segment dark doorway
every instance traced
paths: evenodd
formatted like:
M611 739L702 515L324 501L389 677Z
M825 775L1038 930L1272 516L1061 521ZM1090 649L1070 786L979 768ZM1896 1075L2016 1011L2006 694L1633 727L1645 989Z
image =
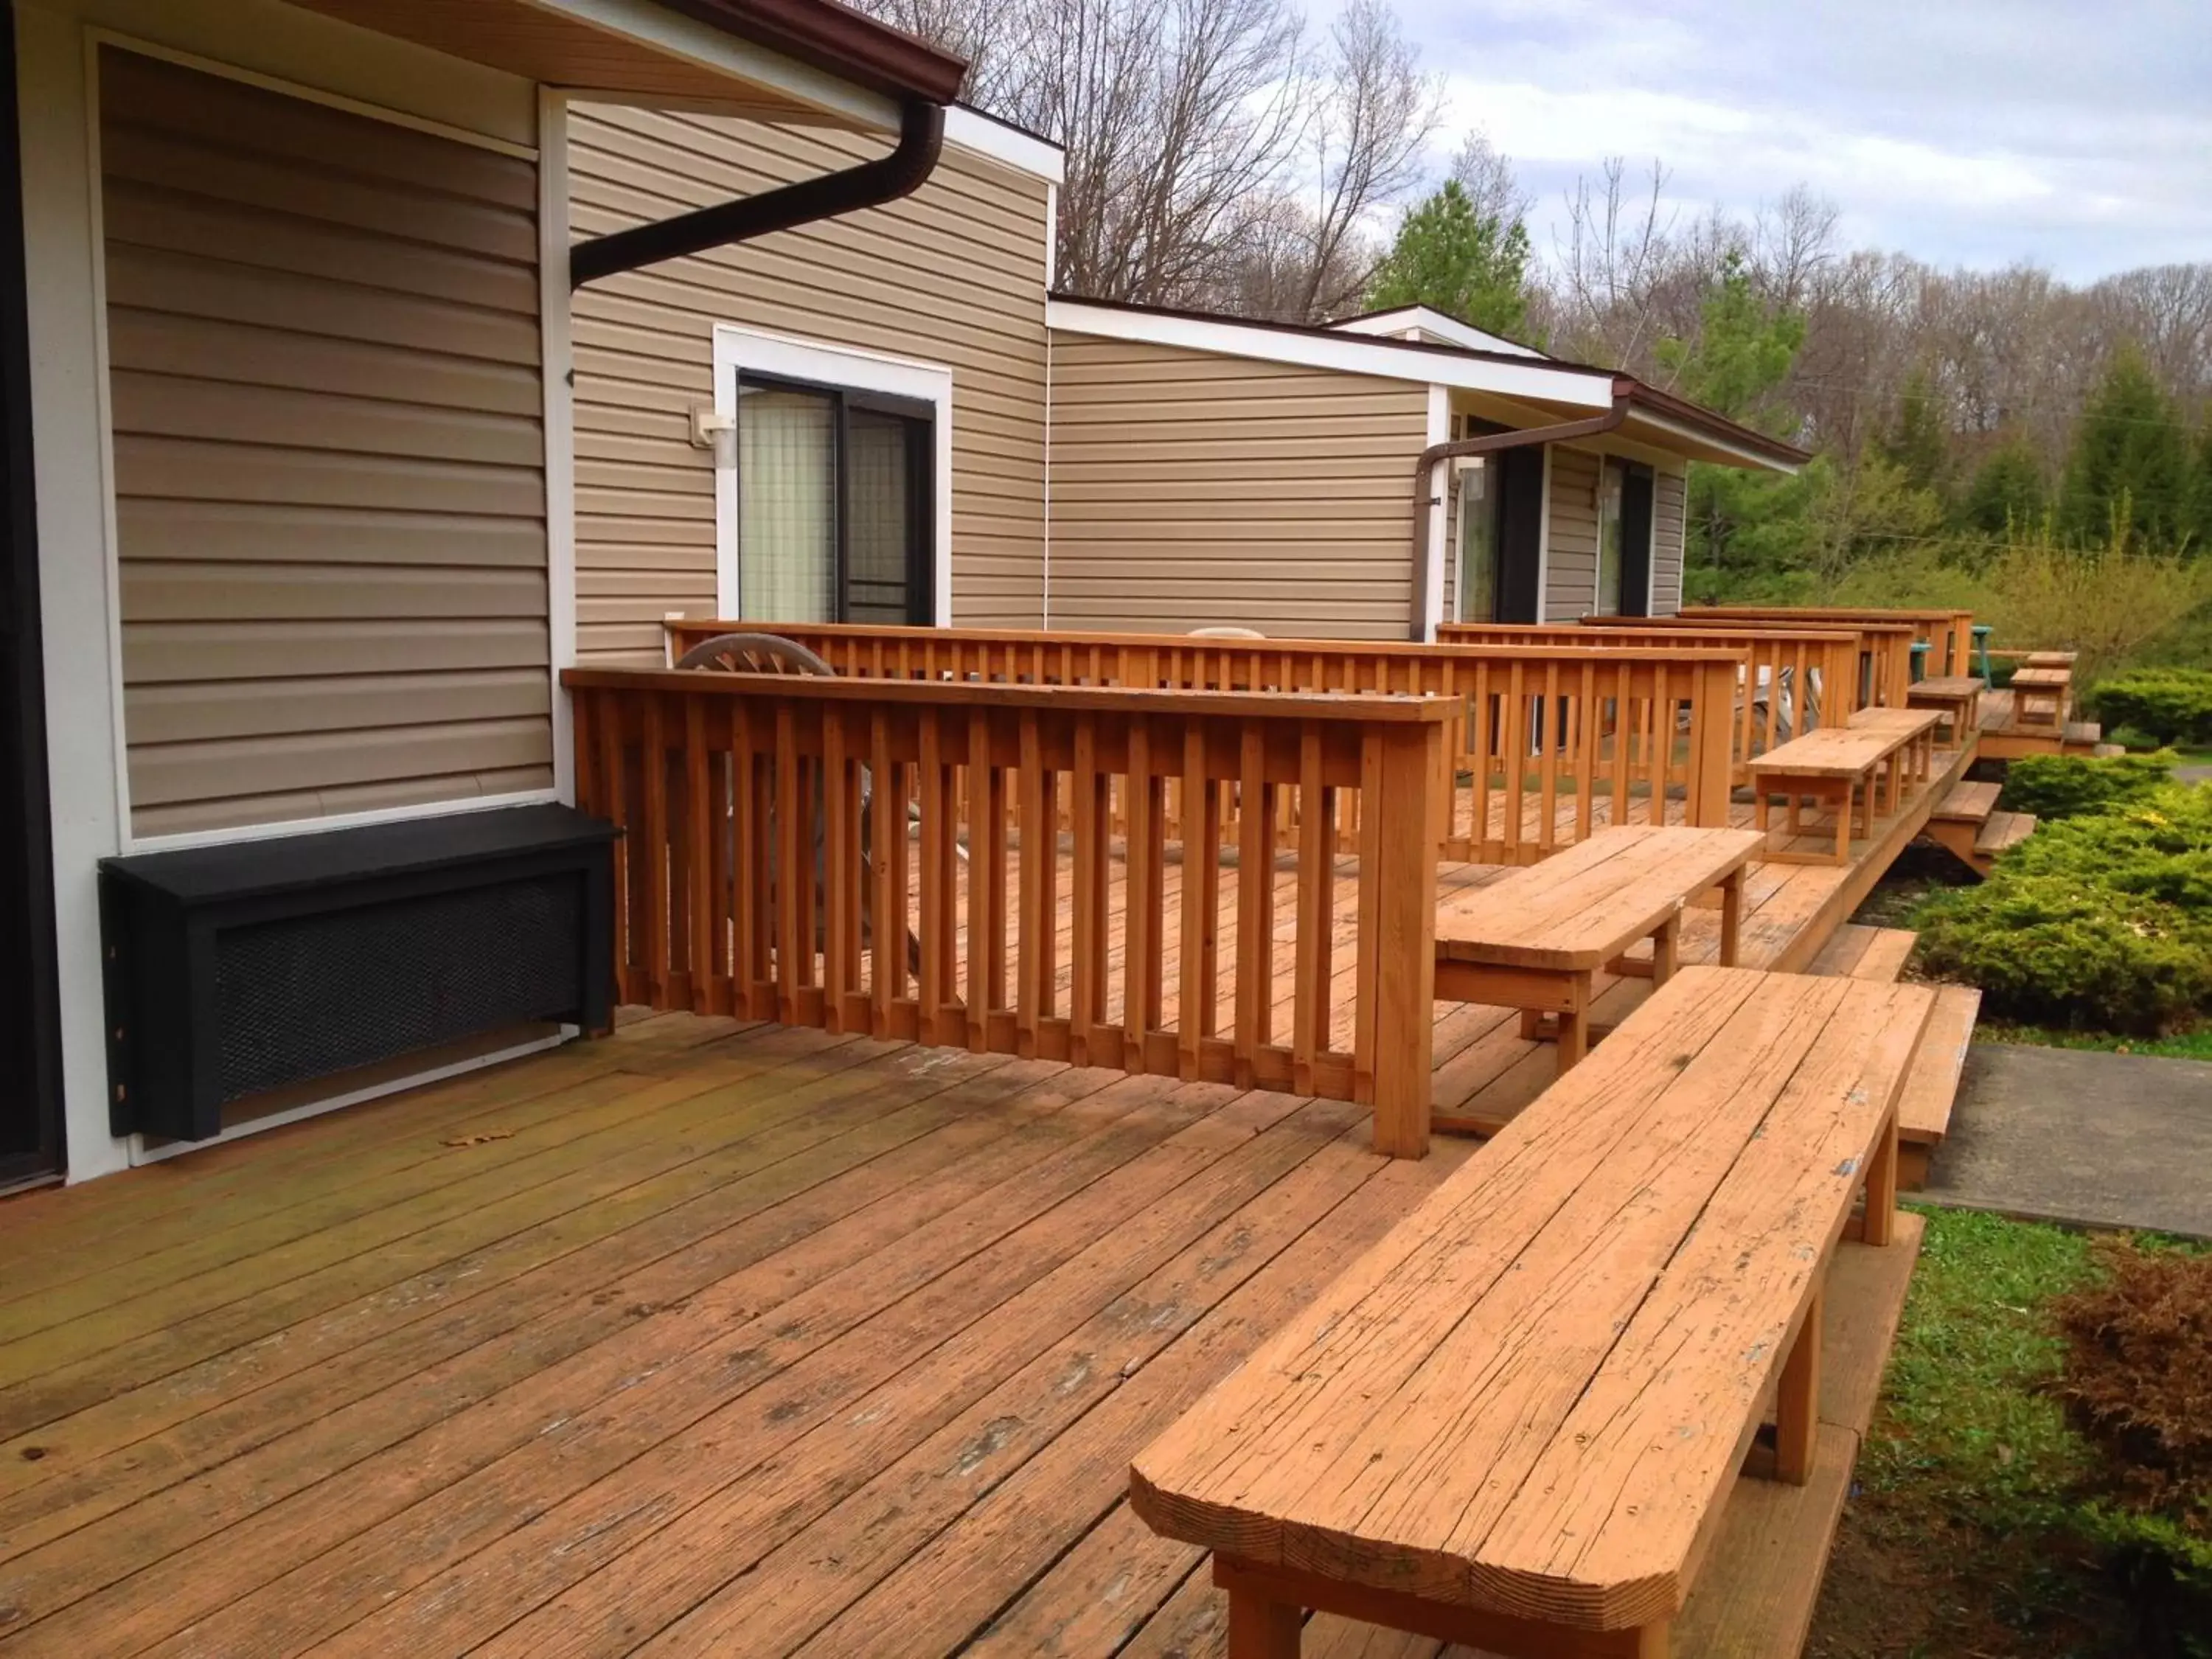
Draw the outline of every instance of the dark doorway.
M1534 623L1539 621L1545 469L1543 446L1529 446L1498 451L1493 458L1499 463L1498 621L1508 623Z
M31 429L14 16L11 0L0 0L0 1188L61 1168L59 1049Z
M1649 466L1631 463L1624 468L1620 507L1621 569L1620 615L1648 617L1651 613L1651 592L1655 475Z

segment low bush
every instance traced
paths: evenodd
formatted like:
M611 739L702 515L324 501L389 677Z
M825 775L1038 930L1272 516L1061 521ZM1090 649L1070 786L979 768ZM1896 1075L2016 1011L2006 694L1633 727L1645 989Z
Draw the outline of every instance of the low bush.
M2212 791L2166 785L2122 805L2056 820L2003 856L1983 884L1937 894L1917 914L1923 961L1933 972L1980 986L1988 1015L2000 1020L2152 1036L2195 1024L2212 1006Z
M2010 763L2004 787L2004 805L2009 810L2031 813L2041 820L2068 818L2142 800L2170 781L2174 757L2167 751L2097 758L2081 756L2027 756Z
M2085 697L2085 705L2107 726L2132 727L2161 745L2212 743L2212 671L2179 667L2147 667L2130 671L2099 682Z

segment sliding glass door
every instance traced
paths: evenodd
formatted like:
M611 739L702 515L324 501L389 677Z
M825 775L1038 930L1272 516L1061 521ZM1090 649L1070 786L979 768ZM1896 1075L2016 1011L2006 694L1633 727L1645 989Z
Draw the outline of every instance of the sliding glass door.
M933 410L927 403L742 374L738 386L737 470L739 614L748 621L926 623L933 620Z

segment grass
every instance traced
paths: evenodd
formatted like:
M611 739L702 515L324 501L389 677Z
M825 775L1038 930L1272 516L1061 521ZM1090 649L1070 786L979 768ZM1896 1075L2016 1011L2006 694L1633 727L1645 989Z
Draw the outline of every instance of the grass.
M2163 1038L2130 1038L2104 1033L2063 1030L2029 1025L2013 1025L1984 1021L1976 1026L1976 1041L2212 1060L2212 1025Z
M2097 1270L2090 1239L2078 1233L1969 1212L1933 1211L1879 1409L1858 1462L1859 1490L1847 1510L1807 1651L1814 1659L1864 1659L1972 1654L1989 1659L2118 1659L2139 1651L2127 1596L2079 1536L2072 1488L2094 1465L2094 1451L2071 1430L2045 1386L2058 1371L2061 1352L2044 1312L2051 1297L2086 1283Z

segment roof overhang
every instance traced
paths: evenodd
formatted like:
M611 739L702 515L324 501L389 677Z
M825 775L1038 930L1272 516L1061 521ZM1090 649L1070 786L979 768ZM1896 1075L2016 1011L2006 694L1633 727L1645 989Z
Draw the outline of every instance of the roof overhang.
M1371 337L1397 337L1546 361L1549 354L1481 329L1425 305L1412 305L1362 314L1330 325L1334 331Z
M460 58L600 100L695 108L763 118L886 130L898 127L902 106L916 101L941 105L956 98L965 69L959 59L830 0L291 0L294 4Z
M1164 345L1282 364L1461 388L1580 410L1610 407L1614 377L1601 371L1560 366L1523 356L1479 353L1408 341L1361 337L1338 330L1285 325L1054 296L1048 301L1047 325L1061 332Z
M1794 473L1812 457L1805 451L1727 419L1692 403L1624 375L1619 378L1620 389L1629 404L1629 413L1620 431L1624 439L1648 443L1692 459L1742 468Z

